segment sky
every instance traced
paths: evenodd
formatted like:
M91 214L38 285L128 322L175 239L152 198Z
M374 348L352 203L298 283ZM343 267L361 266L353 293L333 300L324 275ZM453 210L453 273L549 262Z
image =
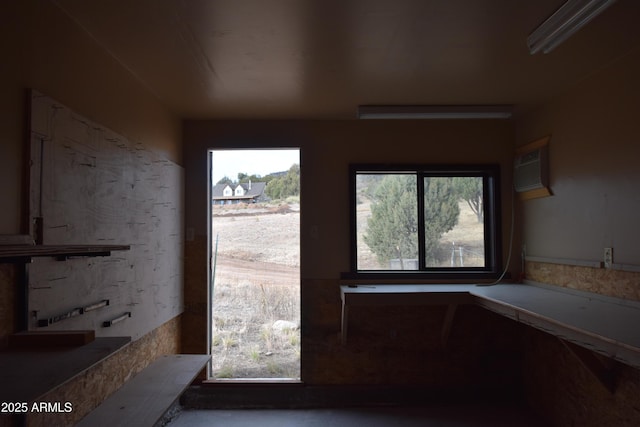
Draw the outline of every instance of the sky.
M276 172L286 171L294 164L300 164L298 149L274 149L252 150L239 149L237 150L212 150L212 183L216 183L225 176L226 176L236 181L238 173L245 173L249 175L253 174L263 176Z

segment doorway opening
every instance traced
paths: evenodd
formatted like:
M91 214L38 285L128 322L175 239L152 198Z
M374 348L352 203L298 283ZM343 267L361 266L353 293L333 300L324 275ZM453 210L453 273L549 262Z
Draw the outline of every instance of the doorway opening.
M273 380L300 380L300 150L296 148L210 150L210 249L211 255L209 341L212 358L210 378L217 381L232 380L258 381Z

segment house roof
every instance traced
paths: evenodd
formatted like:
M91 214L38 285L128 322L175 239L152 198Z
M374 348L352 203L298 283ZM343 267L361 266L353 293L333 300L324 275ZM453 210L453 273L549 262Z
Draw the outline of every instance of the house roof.
M266 182L252 182L249 189L249 183L244 183L240 184L244 189L246 193L242 196L236 196L234 195L226 198L223 194L223 190L230 184L217 184L212 187L212 199L227 199L231 200L236 199L243 199L259 197L263 194L266 187ZM230 186L234 192L238 185L230 185Z

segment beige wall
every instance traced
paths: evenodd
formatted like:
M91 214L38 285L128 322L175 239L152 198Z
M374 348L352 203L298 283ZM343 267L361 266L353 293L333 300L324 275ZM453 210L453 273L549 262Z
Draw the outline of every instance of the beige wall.
M509 121L475 121L467 122L445 121L399 121L209 121L191 121L185 123L185 161L189 166L186 172L186 226L194 228L196 235L206 236L206 218L207 148L238 148L290 146L301 147L302 178L301 223L302 277L312 279L335 279L349 268L349 209L348 164L353 163L428 163L441 164L464 163L499 163L502 167L503 213L506 249L509 226L513 136L512 125ZM317 227L318 237L313 239L310 227Z
M640 229L637 218L640 207L639 185L640 181L640 78L640 50L636 50L565 92L550 103L518 120L517 141L522 144L548 134L552 135L550 143L550 174L552 197L528 201L521 204L524 220L524 241L529 255L584 260L602 260L604 247L613 247L615 263L640 265Z
M52 97L82 115L136 142L140 142L160 156L181 164L181 120L162 106L134 77L79 28L50 1L34 0L0 1L0 183L0 234L18 234L25 231L23 206L26 183L24 179L27 113L26 90L32 88ZM66 393L63 399L85 405L73 414L74 422L106 396L104 390L117 388L125 379L141 369L161 354L179 352L180 320L178 316L143 337L104 363L96 365L86 375L68 383L57 392ZM6 336L15 331L15 317L18 309L16 299L20 266L3 265L0 271L0 306L1 310L0 347L6 346ZM98 383L103 384L106 377L112 378L107 387L95 387ZM67 425L62 420L59 425Z
M476 386L490 387L503 382L509 390L519 378L517 363L503 367L499 374L480 365L483 360L503 360L485 352L495 351L496 347L468 346L468 342L485 343L496 339L490 335L500 328L505 328L499 339L512 343L515 338L514 324L470 311L463 315L475 316L472 322L477 329L466 327L454 328L458 340L451 351L461 357L446 357L439 346L439 327L424 326L441 324L443 313L440 306L436 309L352 311L349 324L356 330L375 321L375 339L371 339L370 331L356 332L353 344L345 348L339 342L340 320L339 278L341 273L349 271L350 249L348 165L352 163L499 163L502 167L504 245L506 251L511 209L510 195L513 141L512 123L507 121L226 121L186 121L184 133L186 173L186 227L194 228L195 240L186 244L184 332L182 345L185 352L205 352L206 317L207 187L207 150L211 148L301 147L301 242L302 378L308 384L418 383L441 390L443 386L450 390L468 390ZM391 324L403 331L398 341L389 342L383 338ZM317 239L310 231L317 226ZM468 325L468 319L459 321L461 325ZM462 371L474 374L459 375Z
M640 229L637 218L640 207L640 168L637 163L640 158L640 51L636 50L606 67L535 111L531 112L517 122L517 143L522 144L548 134L552 135L550 143L550 183L553 196L519 203L523 224L523 239L529 256L552 258L554 262L529 261L526 266L527 277L536 281L640 301L640 273L575 265L562 259L585 261L602 261L604 247L614 247L614 263L640 266ZM636 410L640 371L626 365L616 365L614 371L616 390L611 394L557 339L529 328L524 335L525 348L524 371L525 392L531 406L552 425L639 425L640 413Z
M33 88L55 99L88 118L121 134L133 141L141 142L164 157L181 164L181 120L167 110L125 69L51 2L34 0L4 1L0 3L0 53L2 57L0 71L0 178L0 199L3 207L0 211L0 234L17 234L21 232L21 212L24 163L23 152L26 122L26 89Z
M640 180L639 156L640 52L632 52L544 106L518 119L515 132L510 122L322 121L197 121L187 122L182 136L180 119L165 109L153 95L50 2L36 0L0 1L0 94L0 179L5 185L0 186L0 234L20 233L22 220L23 152L26 120L25 89L34 87L87 117L135 141L140 141L169 159L186 166L185 225L195 230L195 241L187 244L185 297L186 313L182 316L183 352L205 351L206 305L207 149L293 146L302 148L302 215L303 357L305 381L331 383L379 381L377 375L389 366L402 366L402 372L391 372L390 381L416 378L416 372L431 375L417 378L433 385L464 383L466 377L437 376L437 369L448 374L459 367L450 364L450 357L432 358L428 362L430 371L424 372L424 354L435 354L430 347L411 354L412 345L407 345L407 353L393 353L391 347L376 348L363 341L360 347L345 349L337 341L339 322L338 278L349 266L348 164L354 162L499 163L503 166L503 245L506 252L509 226L511 173L514 133L517 146L551 133L550 157L552 197L519 203L523 224L523 239L529 255L599 261L604 246L614 247L615 262L640 265L636 216L640 206L637 185ZM468 358L468 367L480 368L477 355L490 354L481 349L468 350L469 335L462 327L453 330L453 349ZM559 350L550 343L549 350L529 359L525 370L533 372L556 363ZM507 329L513 326L489 315L469 312L468 323L488 334L498 329L481 327L496 324ZM530 383L526 392L542 411L550 412L543 400L550 393ZM622 388L638 383L635 369L620 380ZM605 413L609 396L597 397L596 410ZM12 307L14 295L3 293L0 307ZM544 344L547 336L528 338L527 345ZM16 280L11 268L0 276L3 282ZM568 359L558 366L578 369L575 361ZM586 287L575 279L583 273L570 273L576 287ZM442 313L435 312L429 317L438 325ZM623 408L632 407L625 398L616 398ZM318 239L311 238L310 227L317 226ZM406 322L423 321L421 312ZM517 272L519 261L515 256L511 270ZM636 274L629 286L638 288ZM582 370L571 378L589 376ZM498 352L483 360L498 360Z

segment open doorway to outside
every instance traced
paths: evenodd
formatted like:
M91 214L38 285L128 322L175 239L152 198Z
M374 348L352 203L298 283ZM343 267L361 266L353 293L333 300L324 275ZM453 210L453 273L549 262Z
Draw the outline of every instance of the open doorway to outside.
M210 234L211 253L210 350L212 355L211 380L300 380L300 149L267 149L210 150L211 179L210 192L211 219Z

